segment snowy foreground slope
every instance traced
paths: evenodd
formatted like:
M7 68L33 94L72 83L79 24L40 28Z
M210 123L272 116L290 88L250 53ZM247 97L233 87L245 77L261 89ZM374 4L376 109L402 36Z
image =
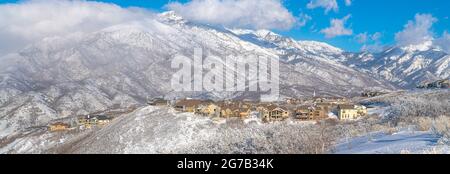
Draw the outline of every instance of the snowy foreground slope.
M347 140L343 140L342 143L338 144L335 148L334 153L341 154L410 154L427 154L436 153L443 154L441 153L450 154L450 147L445 145L440 145L438 142L440 137L430 132L410 131L402 131L391 135L384 133L371 133L368 135Z
M408 92L404 91L367 99L362 102L368 104L372 103L375 108L368 110L378 114L378 120L390 124L389 128L383 131L373 131L359 135L353 138L342 138L333 149L333 153L354 154L388 154L411 153L415 154L430 153L450 153L450 118L449 114L450 110L450 90L418 90Z
M254 121L249 123L245 123L239 120L213 120L209 118L201 117L190 114L179 114L165 108L146 107L99 131L87 138L77 143L65 152L70 153L180 153L302 153L302 146L301 142L308 138L300 136L304 128L312 126L310 122L304 123L292 123L264 124Z
M285 121L273 123L261 123L255 114L247 120L234 119L226 120L199 116L188 113L179 113L168 107L161 107L147 106L139 108L131 113L120 116L107 126L93 129L51 133L44 130L35 130L26 132L11 139L0 141L0 153L119 153L148 153L152 154L167 153L190 153L194 154L203 153L250 153L254 154L279 153L309 154L324 153L364 153L395 153L449 153L450 145L450 116L440 114L444 109L429 112L424 116L415 114L416 110L410 108L420 108L432 107L438 109L440 105L427 105L420 101L424 100L434 103L430 98L434 98L444 106L448 106L450 91L446 90L432 91L401 92L364 100L363 102L373 102L370 110L370 115L359 120L348 122L338 122L332 119L318 122L301 122L289 119ZM408 115L401 115L397 118L392 116L400 108L405 108L411 110ZM411 97L417 100L406 103Z
M45 133L27 136L17 139L8 145L0 148L0 153L153 153L274 153L307 153L305 141L309 138L305 134L308 129L314 130L314 125L310 122L299 123L287 122L268 124L262 124L251 119L246 123L240 120L216 120L185 113L175 113L172 109L148 106L141 108L134 112L114 120L111 124L101 129L68 133L64 136L59 133Z

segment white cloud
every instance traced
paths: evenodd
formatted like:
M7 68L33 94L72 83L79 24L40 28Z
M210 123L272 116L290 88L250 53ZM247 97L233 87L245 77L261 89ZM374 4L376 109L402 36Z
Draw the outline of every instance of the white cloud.
M131 9L126 9L112 4L88 1L49 0L34 0L30 1L21 1L15 4L4 4L0 5L0 36L1 40L0 45L0 55L19 50L29 44L47 37L65 35L77 32L92 32L110 26L126 22L150 17L150 12L140 9L135 8Z
M345 27L345 24L347 21L351 16L352 15L348 15L341 19L332 19L330 22L331 26L328 28L323 29L319 32L324 33L326 38L333 38L337 36L342 36L351 35L353 34L353 30Z
M363 44L369 42L375 42L379 41L380 37L381 39L382 34L380 32L376 32L372 34L368 34L368 32L363 32L365 33L361 33L355 36L355 40L356 39L358 43Z
M435 44L440 48L446 52L450 54L450 33L449 35L448 31L445 31L442 36L442 37L435 40Z
M358 43L363 44L361 48L361 51L378 52L382 51L384 49L384 45L380 42L380 37L381 39L382 35L380 32L376 32L372 34L368 34L368 32L363 32L365 33L361 33L355 36L355 40L356 39Z
M432 25L438 20L435 18L430 14L417 14L415 15L415 19L414 21L410 21L405 25L403 30L397 33L396 32L395 38L397 42L398 45L402 46L415 45L420 44L424 42L433 40L433 33L431 30Z
M355 36L357 37L354 37L358 40L356 41L361 44L366 43L369 37L367 32L363 33L361 33Z
M307 5L307 7L308 9L323 8L325 9L325 13L327 13L332 10L336 12L337 12L339 8L338 4L336 0L310 0L310 1Z
M312 17L306 14L302 13L301 13L298 18L298 21L297 25L301 27L305 26L308 21L312 20Z
M183 4L178 2L174 2L167 4L167 8L176 12L188 20L199 22L226 26L229 27L236 27L258 29L290 29L295 25L296 21L295 17L284 7L280 0L265 0L263 1L259 0L193 0Z
M352 0L345 0L345 5L347 6L351 6L352 2Z
M382 36L383 35L379 32L374 32L376 33L372 34L371 39L374 41L378 41Z

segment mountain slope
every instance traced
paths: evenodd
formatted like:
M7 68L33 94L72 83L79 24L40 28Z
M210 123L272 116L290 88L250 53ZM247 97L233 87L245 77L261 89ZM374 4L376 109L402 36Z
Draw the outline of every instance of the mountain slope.
M433 47L431 41L420 45L414 45L406 47L394 47L387 49L381 53L373 54L367 52L354 54L348 54L349 59L341 60L343 63L369 73L376 74L378 77L383 78L405 88L412 88L424 82L429 82L437 80L446 79L450 77L450 55L439 49Z

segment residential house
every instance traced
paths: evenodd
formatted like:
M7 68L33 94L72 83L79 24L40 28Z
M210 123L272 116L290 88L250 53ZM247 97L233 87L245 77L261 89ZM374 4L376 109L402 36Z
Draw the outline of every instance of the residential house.
M113 118L103 115L99 115L95 116L95 117L97 121L96 120L97 125L105 125L110 123L112 119Z
M82 126L89 127L92 125L96 125L96 121L98 121L91 116L92 115L88 115L86 116L82 116L78 118L78 125Z
M245 118L249 116L252 111L252 110L251 106L247 104L237 103L222 103L219 105L220 109L220 117L229 118L233 117L240 118Z
M368 113L368 111L366 107L362 105L355 105L355 109L356 109L359 116L366 116Z
M239 111L239 117L241 118L245 118L249 117L252 112L252 109L249 107L241 107L243 108L239 108L238 113Z
M79 117L78 119L78 123L81 127L82 126L89 128L94 125L100 125L100 126L108 124L112 119L112 118L105 115L86 115L88 116Z
M291 113L287 108L274 105L270 105L264 108L263 109L263 115L262 113L263 121L271 122L269 121L281 121L289 117L290 117Z
M176 102L174 107L176 111L183 112L188 112L195 113L195 112L201 104L207 103L205 102L207 101L203 101L194 99L184 99Z
M291 98L286 98L285 101L285 103L295 105L295 104L299 104L303 102L302 101L301 99Z
M329 110L328 111L328 106L324 105L320 106L300 106L295 109L294 114L294 118L301 120L320 120L328 118L328 114Z
M149 105L154 106L165 106L169 105L169 101L162 98L157 98L153 99L149 101L148 102Z
M361 115L361 111L357 109L358 108L354 105L338 105L338 119L341 120L353 120L358 118L363 115Z
M53 132L60 131L65 131L69 129L70 127L70 125L65 123L59 122L55 123L53 123L48 126L49 130Z
M314 119L312 115L313 109L314 111L313 107L309 106L301 106L297 107L294 111L294 117L295 119L304 120L312 120Z
M228 118L232 117L236 117L235 114L235 112L233 112L237 109L234 106L230 105L222 105L220 107L221 109L220 113L220 117Z
M319 109L324 111L326 114L332 110L332 109L336 107L336 104L334 104L329 102L325 102L323 103L319 103L315 104L315 107Z
M223 104L219 107L221 108L220 116L226 118L236 117L240 117L240 113L239 109L240 110L238 105L233 104L229 103L225 103L227 104Z
M196 109L195 113L198 114L206 116L212 116L212 117L216 116L220 116L221 108L217 105L213 103L208 103L206 104L200 104Z

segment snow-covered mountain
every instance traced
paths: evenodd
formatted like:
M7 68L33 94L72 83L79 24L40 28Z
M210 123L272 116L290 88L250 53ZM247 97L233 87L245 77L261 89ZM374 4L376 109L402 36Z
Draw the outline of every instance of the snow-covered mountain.
M437 80L448 79L450 76L450 55L447 53L433 46L432 41L421 44L402 47L392 47L376 54L372 54L366 52L354 54L348 54L348 59L340 60L339 61L365 72L377 75L378 77L383 78L405 88L412 88L424 82L429 82Z
M189 22L171 12L165 12L154 18L150 18L143 21L131 21L125 24L110 27L91 33L74 33L70 35L46 38L23 49L19 52L1 57L0 74L0 132L11 132L32 126L44 125L53 119L86 114L111 108L126 107L143 103L147 97L163 95L167 97L183 96L215 98L235 98L254 97L256 93L232 92L211 92L177 93L171 89L170 80L173 73L178 70L171 68L171 61L176 54L182 54L191 57L195 48L203 48L203 53L223 57L230 55L259 55L280 60L280 87L282 96L311 96L313 92L324 95L347 95L356 94L367 88L394 89L390 83L346 65L338 60L345 60L343 51L324 43L309 41L298 41L266 31L254 31L222 28Z

